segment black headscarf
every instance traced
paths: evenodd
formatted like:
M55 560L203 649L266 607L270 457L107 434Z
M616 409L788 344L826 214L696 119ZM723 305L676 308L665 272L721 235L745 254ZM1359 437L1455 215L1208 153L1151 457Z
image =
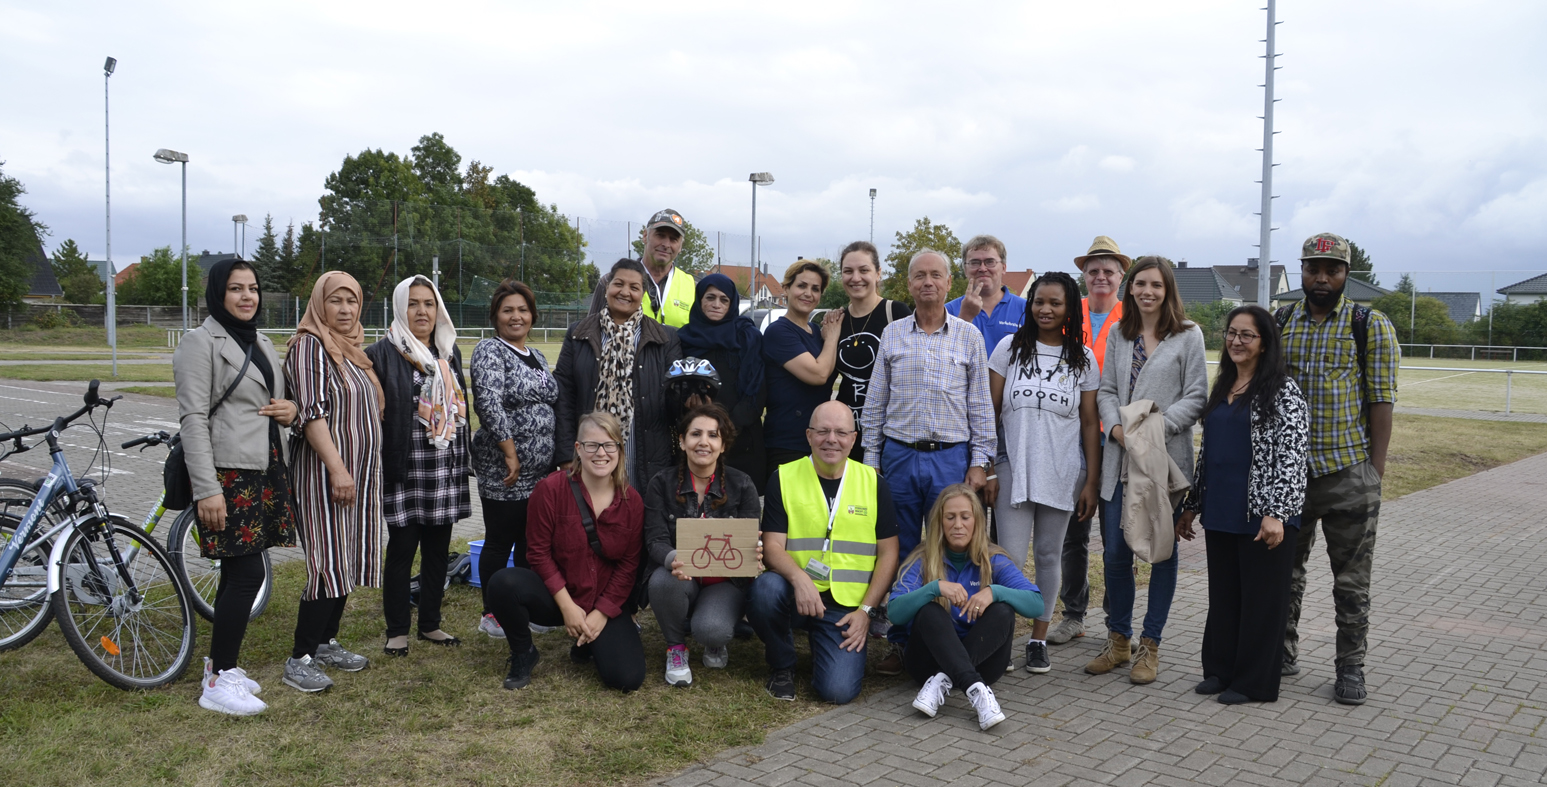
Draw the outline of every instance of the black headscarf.
M761 333L749 317L739 314L740 295L730 277L717 273L704 276L698 282L688 324L677 330L684 356L703 357L707 349L718 348L740 351L742 358L737 386L742 396L756 396L763 386L764 364L761 359ZM712 287L725 294L730 300L729 309L725 317L717 321L710 320L702 309L702 301L707 290Z
M238 265L252 271L256 280L256 270L247 262L233 258L219 261L209 269L206 284L206 303L211 316L230 334L244 353L252 346L252 364L258 367L272 396L275 389L273 369L266 355L261 349L254 346L258 338L256 312L253 320L244 321L239 319L228 310L225 305L226 289L231 273ZM261 311L261 281L258 309Z

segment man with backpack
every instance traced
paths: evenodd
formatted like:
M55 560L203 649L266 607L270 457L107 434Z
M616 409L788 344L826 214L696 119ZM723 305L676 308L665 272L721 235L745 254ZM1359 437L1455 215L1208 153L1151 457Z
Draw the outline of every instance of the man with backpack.
M1310 404L1309 477L1292 579L1288 626L1285 637L1283 675L1298 674L1298 624L1306 582L1306 568L1320 522L1331 566L1337 631L1335 700L1341 704L1361 705L1367 697L1363 669L1369 623L1372 568L1383 476L1392 426L1400 351L1392 324L1384 314L1348 300L1343 294L1350 268L1350 245L1342 236L1322 232L1306 240L1301 255L1303 301L1277 311L1286 365Z

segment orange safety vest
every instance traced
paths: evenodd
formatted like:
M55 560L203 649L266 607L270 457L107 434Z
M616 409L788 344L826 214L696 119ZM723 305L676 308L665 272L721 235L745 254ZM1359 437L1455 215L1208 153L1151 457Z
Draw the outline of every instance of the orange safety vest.
M1104 359L1108 333L1115 323L1120 322L1122 314L1122 300L1117 301L1108 316L1099 335L1093 333L1091 319L1091 314L1087 298L1082 298L1082 306L1086 343L1094 354L1098 363L1098 371L1104 368Z

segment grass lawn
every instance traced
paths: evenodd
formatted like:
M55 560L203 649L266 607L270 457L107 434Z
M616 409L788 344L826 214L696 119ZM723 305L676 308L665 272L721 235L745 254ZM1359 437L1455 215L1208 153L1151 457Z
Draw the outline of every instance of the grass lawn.
M124 386L116 389L116 391L120 392L174 399L176 398L176 390L174 386Z
M809 659L801 637L801 698L792 704L773 701L764 694L762 646L757 640L732 642L730 668L718 672L699 667L700 647L693 646L694 687L671 690L661 680L664 646L651 613L641 614L648 672L643 690L628 696L602 689L591 668L568 663L568 640L559 631L536 638L543 655L530 688L513 693L501 690L507 647L473 632L480 608L477 591L461 585L449 590L444 610L447 630L464 638L464 646L449 651L412 641L409 658L389 660L379 653L383 639L379 591L356 592L344 619L341 641L372 659L372 669L356 674L334 674L338 686L323 695L301 695L280 683L280 668L290 646L303 567L293 561L279 566L272 606L249 629L241 661L262 684L271 711L251 719L222 718L197 707L197 667L175 686L147 693L121 693L89 675L53 628L28 646L0 657L0 784L77 785L84 783L233 785L358 784L480 785L491 784L593 785L635 783L672 771L729 747L760 743L768 732L823 712L828 707L809 698ZM1397 416L1386 481L1388 499L1547 450L1547 425ZM1090 569L1094 605L1104 588L1098 549ZM871 675L865 683L869 694L903 681ZM209 629L201 620L198 655L207 648ZM1091 615L1091 636L1100 636L1100 615ZM872 642L871 663L884 656L884 647ZM1139 563L1139 583L1147 583L1149 566Z
M0 352L0 361L111 361L113 356L108 352L86 351L63 352L40 350L24 350L12 352ZM119 353L118 360L139 359L154 359L159 356L153 355Z
M23 345L44 348L79 347L102 351L108 347L105 328L84 326L42 329L30 325L17 328L0 331L0 346ZM143 325L125 325L118 328L118 348L166 349L166 328Z
M111 363L95 364L23 364L0 366L0 378L43 381L87 381L93 379L105 381L149 382L172 382L172 364L119 364L117 377L113 376Z

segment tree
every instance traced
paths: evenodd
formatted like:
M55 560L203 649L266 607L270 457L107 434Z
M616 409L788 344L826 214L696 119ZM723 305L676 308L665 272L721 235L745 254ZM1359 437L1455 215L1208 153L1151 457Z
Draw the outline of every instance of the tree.
M258 278L263 287L272 290L276 289L275 285L284 277L280 264L280 253L277 236L274 230L272 215L266 215L263 222L263 231L258 241L252 260Z
M833 261L823 258L815 259L827 267L830 273L830 282L828 287L824 292L818 308L829 309L845 308L850 302L850 298L841 281L841 266Z
M1407 273L1402 273L1395 291L1410 295L1415 292L1415 285L1411 275Z
M1373 285L1379 286L1379 281L1373 273L1373 264L1367 252L1355 243L1350 242L1350 277L1356 278Z
M105 284L97 268L90 263L72 239L68 239L53 253L52 268L63 291L64 300L68 303L81 304L105 303Z
M1230 301L1221 300L1213 302L1197 303L1187 310L1187 318L1199 326L1204 336L1207 349L1213 350L1223 348L1223 335L1226 328L1225 320L1229 313L1238 305Z
M117 287L116 302L127 305L156 306L181 306L182 266L180 255L174 255L171 245L154 249L151 255L141 257L138 265L125 281ZM203 291L202 272L197 265L190 265L188 285L190 294Z
M460 173L461 157L445 140L442 134L435 132L421 137L418 143L411 150L412 169L426 190L433 194L453 194L463 187L463 179Z
M1414 303L1412 293L1399 290L1376 298L1371 304L1372 308L1382 312L1390 319L1400 340L1410 344L1450 344L1455 342L1459 334L1458 328L1449 316L1449 309L1445 303L1435 298L1419 295Z
M930 248L945 255L951 268L952 284L949 297L953 298L965 291L965 278L959 264L961 253L961 243L946 225L933 223L927 216L917 220L913 229L906 233L896 232L894 243L885 260L891 265L892 271L882 283L882 297L905 302L912 306L913 300L907 288L907 269L912 256L921 249Z
M675 266L697 277L709 272L716 263L715 247L708 240L706 234L684 219L684 239L682 247L674 263ZM637 259L644 259L644 234L642 229L640 239L633 241L631 245Z
M263 285L273 292L289 292L295 280L304 274L304 270L299 270L300 264L293 220L288 223L286 232L279 246L277 271L274 280L264 280Z
M0 172L0 304L18 304L28 292L33 274L31 258L40 249L42 237L48 233L46 226L36 221L33 213L19 203L19 197L27 191L19 180L7 176Z

